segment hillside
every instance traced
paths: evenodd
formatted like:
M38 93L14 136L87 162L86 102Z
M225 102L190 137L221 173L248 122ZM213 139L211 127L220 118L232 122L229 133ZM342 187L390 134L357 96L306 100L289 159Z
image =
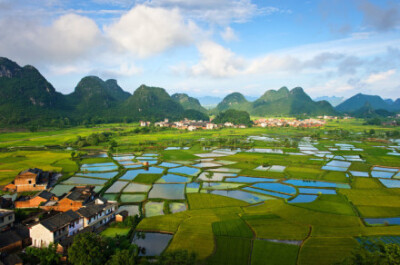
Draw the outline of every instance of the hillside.
M104 81L98 77L94 76L89 76L82 78L76 87L74 92L66 96L70 105L74 107L74 115L77 118L82 117L86 118L97 117L111 117L114 109L121 103L131 96L129 93L122 90L117 83L116 80L110 80Z
M176 119L182 116L184 109L181 105L173 100L170 96L163 88L153 87L149 87L145 85L141 85L140 87L136 89L132 96L122 103L119 109L119 113L134 120L144 119L148 119L153 121L160 120L165 118Z
M207 113L207 110L203 107L201 105L198 99L191 97L184 93L175 93L177 94L173 94L171 97L174 101L178 103L186 110L196 110L205 113Z
M67 115L69 108L65 98L62 94L57 92L51 84L41 75L37 69L29 65L22 67L7 58L0 58L0 123L5 124L20 124L33 121L48 122L52 119L60 118Z
M238 110L247 111L249 112L251 109L251 102L247 101L246 98L240 93L236 92L228 95L221 101L213 111L213 112L217 113L230 109L234 109Z
M371 108L375 110L382 109L388 111L395 111L400 109L400 106L396 105L396 103L390 104L379 96L375 95L367 95L359 93L359 94L353 96L337 106L336 109L337 110L344 113L350 113L358 110L363 107L368 103Z
M278 115L278 116L291 115L300 115L304 114L309 115L332 115L336 113L332 106L328 102L324 101L315 102L299 87L295 88L290 91L287 87L283 87L278 90L268 90L259 98L253 102L247 101L241 93L234 93L227 96L217 107L214 111L220 112L229 109L233 109L246 111L255 116Z

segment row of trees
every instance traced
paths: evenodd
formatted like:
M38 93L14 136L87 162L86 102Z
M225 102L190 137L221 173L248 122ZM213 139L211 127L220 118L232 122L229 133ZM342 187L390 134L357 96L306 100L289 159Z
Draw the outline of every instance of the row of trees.
M137 246L131 243L127 237L118 236L114 238L103 237L94 233L82 233L76 235L72 244L68 250L68 262L74 265L147 265L151 264L156 265L194 265L196 261L196 256L183 250L181 251L168 252L150 260L140 255L144 251ZM61 255L57 253L57 245L51 244L46 248L28 248L24 259L31 264L50 265L57 265L61 264Z

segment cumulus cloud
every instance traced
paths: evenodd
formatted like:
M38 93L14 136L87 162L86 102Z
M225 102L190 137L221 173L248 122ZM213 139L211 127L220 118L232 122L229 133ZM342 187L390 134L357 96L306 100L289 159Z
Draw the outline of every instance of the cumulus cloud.
M367 0L362 0L359 4L359 8L363 14L364 18L364 23L368 26L380 31L385 31L390 30L400 25L400 7L398 4L394 3L389 4L385 7L381 7Z
M369 75L365 82L365 83L370 84L371 84L388 79L390 77L396 73L396 69L392 69L384 72L381 72Z
M118 46L122 50L128 51L140 57L144 57L158 53L173 47L188 45L194 41L194 34L198 33L199 29L193 22L184 20L178 9L169 10L161 8L142 5L138 5L125 14L115 23L105 27L105 32Z
M221 32L221 36L225 41L230 42L228 41L233 41L238 40L238 38L234 30L230 27L226 27L224 31Z
M8 18L0 20L0 53L24 61L38 61L65 62L72 61L88 54L102 41L100 32L95 22L89 18L74 14L68 14L60 17L48 26L43 26L36 21L12 20Z
M220 45L210 41L202 43L198 46L201 58L199 63L191 67L191 73L194 75L209 75L213 77L227 77L239 74L243 69L245 65L245 60L237 56L231 51L225 48Z

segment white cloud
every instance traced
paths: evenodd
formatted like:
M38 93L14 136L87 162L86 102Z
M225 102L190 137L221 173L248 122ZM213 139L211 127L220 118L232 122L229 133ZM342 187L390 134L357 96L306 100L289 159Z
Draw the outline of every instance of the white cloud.
M85 56L94 51L95 47L102 41L99 29L94 21L88 18L74 14L68 14L60 17L48 26L44 26L36 21L12 20L8 19L0 20L0 53L8 56L12 58L26 62L48 61L53 62L65 62L72 61Z
M109 26L105 27L106 34L122 49L130 52L140 57L144 57L152 55L173 47L188 45L194 41L194 35L198 30L197 26L191 21L186 22L177 9L171 10L160 8L156 8L140 5L135 7L125 14L115 23Z
M387 71L373 74L369 75L365 82L365 83L369 84L373 84L377 82L383 81L387 79L396 73L396 69L392 69Z
M266 7L260 8L250 0L144 0L143 3L150 6L155 6L169 8L178 8L183 11L184 14L192 18L199 19L207 22L226 25L232 23L241 23L246 22L255 16L264 15L268 15L275 13L282 12L281 10L275 7Z
M200 53L201 59L199 63L191 67L191 73L194 75L209 75L213 77L227 77L236 75L241 73L245 65L245 60L237 56L231 51L225 48L220 45L213 42L208 41L200 44L198 47Z
M226 27L224 31L220 32L222 33L220 34L223 39L228 42L230 41L234 41L239 39L238 38L234 30L230 27Z

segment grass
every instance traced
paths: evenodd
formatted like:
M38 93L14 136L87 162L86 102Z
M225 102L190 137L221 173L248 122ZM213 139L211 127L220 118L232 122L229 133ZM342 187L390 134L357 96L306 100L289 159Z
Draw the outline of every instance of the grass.
M326 264L329 265L333 263L342 261L346 257L350 255L351 253L358 245L357 241L353 238L347 237L336 237L329 238L311 237L305 241L303 245L300 250L298 263L296 264L303 265L322 265Z
M178 214L169 215L155 216L153 217L145 218L141 221L137 227L138 230L145 231L157 231L175 233L178 229L178 228L182 221L186 219L187 217L185 214L181 213L176 213Z
M212 224L213 233L217 236L242 237L243 238L251 238L253 237L253 233L251 229L249 227L242 219L238 218L235 219L227 220L219 221L221 222L216 222Z
M280 243L271 242L262 240L255 240L253 244L253 248L251 258L251 265L262 265L266 264L273 265L294 265L296 264L299 247L296 245L292 245Z
M356 214L351 206L345 197L346 196L340 195L333 195L321 194L314 202L308 203L297 203L296 206L311 210L322 212L337 214L344 215L352 215L354 216Z
M229 265L238 265L247 264L249 259L251 247L251 239L238 238L226 237L216 236L216 251L213 256L212 256L207 260L207 264L224 265L224 264Z
M129 234L130 228L118 228L110 227L101 232L101 235L107 237L116 237L117 235L122 236L127 236Z
M29 168L39 168L44 170L62 172L73 172L77 170L77 166L74 161L69 160L70 156L70 152L54 151L16 151L10 152L0 153L0 185L5 184L9 182L21 171L25 170Z
M164 175L162 174L138 174L134 179L135 182L145 184L151 184L158 180L159 179Z
M187 194L187 195L189 207L191 209L207 209L212 208L227 207L240 206L244 206L248 205L247 203L240 200L235 199L223 196L211 194L196 193Z
M247 217L245 220L255 233L257 238L271 239L290 240L302 240L306 238L308 234L310 229L308 225L298 224L289 221L284 219L277 216L274 218L260 216L260 218L251 218Z

